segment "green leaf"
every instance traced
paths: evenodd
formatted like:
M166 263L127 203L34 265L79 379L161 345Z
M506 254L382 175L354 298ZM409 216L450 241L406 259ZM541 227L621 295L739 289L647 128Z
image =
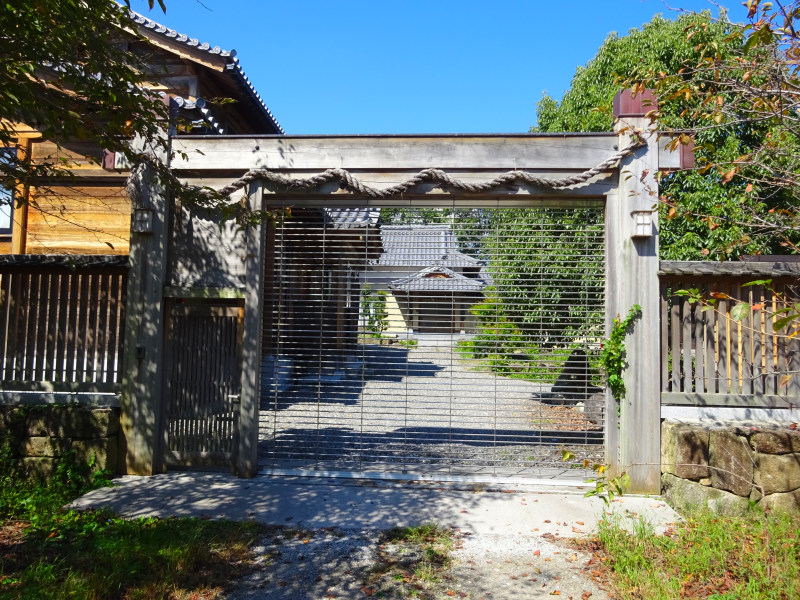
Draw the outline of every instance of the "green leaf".
M743 302L736 304L731 311L731 317L734 321L739 322L743 320L750 314L751 308L750 304Z
M742 287L755 286L767 286L771 285L772 281L772 279L765 279L763 280L757 280L742 284Z
M775 321L773 325L773 330L776 331L783 329L798 319L798 315L794 314L789 316Z

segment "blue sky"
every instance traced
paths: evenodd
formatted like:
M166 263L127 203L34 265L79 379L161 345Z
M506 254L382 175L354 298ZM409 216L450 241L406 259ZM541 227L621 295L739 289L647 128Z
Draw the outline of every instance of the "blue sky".
M147 0L132 0L131 7L156 21L214 46L236 50L244 70L288 134L431 133L499 133L526 132L535 122L535 106L545 90L558 100L568 87L576 68L590 60L610 32L624 33L647 22L658 12L671 19L678 15L661 0L492 0L402 0L166 0L167 13L147 10ZM691 10L716 7L705 0L672 0L673 4ZM734 19L743 20L744 10L736 1L724 0Z

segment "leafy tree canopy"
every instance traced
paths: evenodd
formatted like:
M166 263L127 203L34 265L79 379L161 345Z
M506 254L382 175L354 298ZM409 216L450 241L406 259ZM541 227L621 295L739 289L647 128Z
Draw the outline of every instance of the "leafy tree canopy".
M635 88L655 87L659 93L659 112L653 115L662 130L693 131L698 169L664 176L660 182L661 204L661 255L665 259L692 260L733 258L743 254L784 252L795 247L797 237L792 227L765 225L792 208L793 188L765 178L765 168L759 172L733 167L776 140L776 123L752 111L757 104L755 93L749 102L741 102L741 83L747 70L740 61L749 61L751 72L760 66L773 75L786 73L788 54L779 48L777 28L753 12L754 22L746 25L731 24L723 11L716 19L708 12L696 14L683 12L674 21L658 16L641 28L631 30L626 36L610 35L590 62L577 70L570 88L559 103L546 94L537 106L538 125L532 131L608 131L612 129L611 102L618 89L627 85ZM797 154L796 138L791 135L780 135L783 161ZM751 76L751 83L765 87L770 75ZM730 78L730 85L720 86L719 80ZM763 27L771 27L767 36Z
M230 202L209 188L198 188L184 184L174 175L165 163L154 158L166 152L169 109L161 96L149 89L151 72L144 57L130 51L128 42L137 38L137 28L131 18L128 0L121 4L111 0L30 0L26 2L5 2L0 14L0 148L20 150L19 139L32 133L58 145L79 141L97 149L87 159L99 163L101 148L122 154L133 167L146 163L160 182L186 203L219 211L224 218L234 219L243 224L265 216L251 213L244 204ZM0 156L0 190L30 185L46 186L48 181L73 177L72 163L59 157L32 161L22 152L3 152ZM162 11L166 11L164 0L147 0L151 10L157 2ZM0 202L8 201L9 195L2 194Z
M5 2L0 14L0 146L13 148L24 128L34 128L46 139L58 143L67 140L92 142L99 147L126 154L136 162L128 142L135 137L155 143L165 122L167 110L163 102L157 95L147 92L142 66L121 41L124 29L132 35L135 29L127 10L112 0L30 0L26 2ZM69 165L55 159L32 164L21 155L12 155L0 163L0 184L11 189L18 183L28 184L46 177L69 177ZM158 3L164 9L163 0Z

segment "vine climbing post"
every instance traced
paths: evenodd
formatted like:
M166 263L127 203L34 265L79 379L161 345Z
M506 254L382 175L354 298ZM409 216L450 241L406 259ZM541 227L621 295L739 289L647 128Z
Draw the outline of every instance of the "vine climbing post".
M659 168L657 135L646 115L657 108L655 98L650 90L642 90L636 95L625 89L614 100L614 113L620 148L630 145L632 139L646 141L645 145L620 161L619 180L615 193L609 195L607 207L607 306L606 329L610 333L614 315L625 314L634 304L642 305L641 317L626 339L627 366L622 373L626 394L621 401L618 421L615 401L607 391L607 463L618 470L626 470L631 478L630 493L660 493L660 421L659 342L658 228L656 207L658 199L656 175Z

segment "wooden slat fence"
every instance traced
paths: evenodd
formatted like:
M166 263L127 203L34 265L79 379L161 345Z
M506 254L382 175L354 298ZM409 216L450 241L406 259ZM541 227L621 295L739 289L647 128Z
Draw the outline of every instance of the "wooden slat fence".
M128 269L127 257L113 256L70 257L24 255L0 257L0 378L3 390L26 391L46 390L67 392L80 391L106 392L118 390L122 378L121 361Z
M662 405L726 406L773 408L800 406L800 339L788 337L786 330L775 332L772 323L783 316L774 313L787 303L800 301L800 263L739 262L735 263L687 262L662 262L659 273L661 292L661 375ZM678 290L696 290L707 296L723 294L737 300L720 299L714 308L705 309L701 303L691 303L688 296L675 295ZM731 311L738 301L761 306L761 310L751 310L739 323L731 318ZM771 279L771 285L745 285L752 281Z

